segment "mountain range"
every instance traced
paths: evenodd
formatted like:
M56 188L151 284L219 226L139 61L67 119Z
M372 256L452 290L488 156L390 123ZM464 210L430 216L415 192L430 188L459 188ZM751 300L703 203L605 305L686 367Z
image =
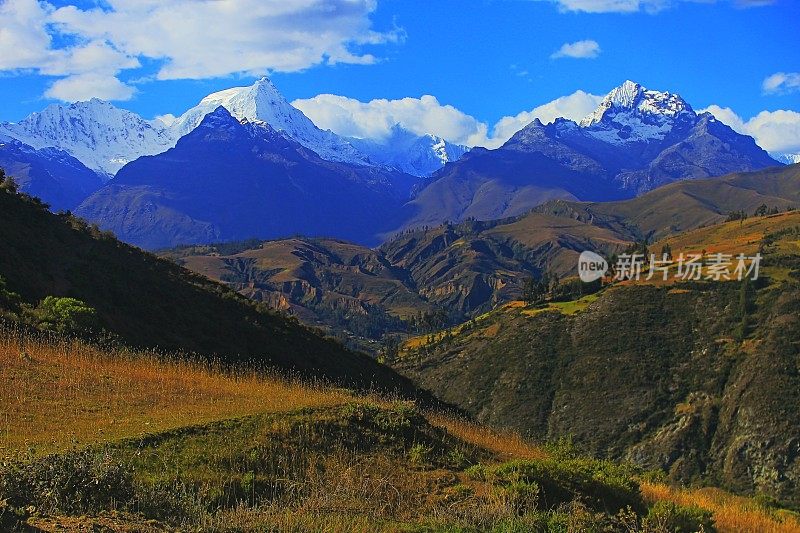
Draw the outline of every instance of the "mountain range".
M180 139L175 147L160 155L143 157L123 168L110 183L95 193L76 208L75 213L113 231L125 241L150 249L166 247L179 243L211 242L256 237L266 238L296 234L323 235L335 228L337 236L361 242L373 239L375 225L408 196L414 181L411 176L380 167L328 161L263 122L239 121L220 105L215 111L205 116L199 126Z
M707 113L697 113L677 94L649 90L629 80L609 93L594 112L579 122L559 118L547 125L536 119L495 150L457 146L433 135L415 135L397 124L386 139L349 139L318 128L299 110L293 107L265 77L251 86L232 88L209 95L169 124L161 120L148 121L99 100L49 108L16 124L0 124L1 153L8 167L62 167L67 155L82 178L53 180L42 177L25 179L21 190L42 196L56 208L71 209L131 243L150 248L233 239L286 237L297 233L342 238L373 246L404 230L471 219L490 220L520 215L549 200L610 201L631 198L668 183L780 165L748 137L737 133ZM100 177L89 180L81 164Z
M536 119L514 135L497 150L474 149L459 160L433 175L426 186L405 206L397 219L398 230L472 218L487 220L519 215L540 204L553 199L604 201L630 198L675 181L708 177L778 165L752 138L737 133L708 113L697 114L679 95L649 90L634 82L627 81L603 99L596 110L578 123L563 118L546 125Z
M374 249L341 240L300 237L273 240L180 247L161 254L204 276L226 283L241 294L297 316L303 322L324 327L363 348L376 349L363 339L374 341L389 333L407 332L419 315L444 311L446 323L457 323L480 315L506 302L522 299L526 280L547 274L562 279L576 276L579 253L591 249L608 257L644 240L648 242L725 221L732 212L752 214L761 206L780 211L800 207L800 165L706 179L680 181L629 200L614 202L583 202L552 200L523 215L494 221L468 221L403 232Z

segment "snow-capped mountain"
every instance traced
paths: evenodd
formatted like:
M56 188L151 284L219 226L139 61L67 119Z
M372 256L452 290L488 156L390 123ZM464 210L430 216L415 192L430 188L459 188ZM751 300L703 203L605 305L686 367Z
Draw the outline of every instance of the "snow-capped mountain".
M368 166L383 166L397 169L419 176L429 174L461 156L465 149L433 136L417 136L400 130L389 140L353 142L332 132L320 129L307 117L285 99L268 78L262 78L250 86L231 88L208 95L196 106L188 110L170 124L157 120L148 121L136 114L98 99L70 104L53 104L17 123L0 123L0 138L15 139L35 149L56 148L69 154L107 180L114 176L124 165L142 156L161 153L175 146L178 140L198 126L207 114L222 106L238 119L267 123L275 130L318 154L324 160Z
M800 163L800 153L770 153L771 157L782 163L787 164L787 165Z
M323 131L299 110L292 106L266 76L250 86L231 88L208 95L196 106L192 108L176 119L170 126L170 130L176 139L190 132L200 124L205 116L220 106L225 107L235 118L264 122L304 146L312 150L325 160L365 165L370 164L369 159L346 140L330 131Z
M419 136L407 130L398 125L393 126L390 136L381 140L368 139L348 138L349 142L369 157L372 162L390 167L418 177L427 176L440 169L447 163L458 160L469 148L465 146L451 143L440 137L431 134Z
M273 238L296 234L329 235L376 245L375 235L390 224L390 217L408 198L415 179L408 175L378 167L328 161L265 123L233 118L226 108L220 106L202 119L201 124L179 140L175 147L162 154L142 157L124 167L113 180L82 202L75 213L113 231L125 241L149 248L167 247L182 243L203 243L252 237Z
M628 80L607 94L600 103L597 109L580 121L579 125L595 138L612 144L627 144L663 140L679 124L687 125L696 121L697 115L688 103L676 94L646 89L639 84Z
M536 119L514 135L498 150L474 149L438 173L406 206L407 219L395 230L436 224L445 220L458 221L470 217L486 220L519 215L544 202L556 198L601 201L629 198L675 181L717 176L729 173L760 169L778 164L748 136L739 134L709 113L698 114L679 95L649 90L634 82L627 81L607 94L595 111L579 122L560 118L547 125Z
M127 163L141 156L161 153L174 145L175 141L171 133L159 122L149 122L132 112L118 108L107 102L98 99L66 105L52 104L39 113L34 113L18 123L0 123L0 134L17 140L36 149L51 147L60 149L74 157L91 169L108 179Z

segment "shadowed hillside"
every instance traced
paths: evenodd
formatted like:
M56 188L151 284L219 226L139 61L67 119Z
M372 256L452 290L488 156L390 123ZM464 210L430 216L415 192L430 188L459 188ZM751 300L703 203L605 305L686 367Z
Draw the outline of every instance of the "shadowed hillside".
M227 363L246 361L259 366L273 366L358 387L375 387L413 392L412 385L366 356L349 351L296 322L267 311L227 288L169 262L122 243L109 234L103 233L68 215L56 215L49 212L37 201L12 194L9 190L0 189L0 277L6 290L19 295L22 302L3 302L0 292L0 305L15 314L24 315L24 305L34 306L48 296L77 298L95 310L100 327L113 333L127 345L197 353L201 356L218 358Z

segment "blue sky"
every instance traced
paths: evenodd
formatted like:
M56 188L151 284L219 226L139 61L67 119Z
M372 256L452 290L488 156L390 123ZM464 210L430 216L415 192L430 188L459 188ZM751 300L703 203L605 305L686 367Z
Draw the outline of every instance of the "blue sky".
M20 33L13 40L0 34L0 120L17 120L57 99L104 97L147 118L167 113L180 114L210 92L251 82L266 73L289 100L310 98L325 92L365 102L377 98L396 99L432 95L492 129L500 118L513 116L579 90L599 96L629 78L650 88L677 92L697 109L713 105L731 109L743 123L764 111L800 111L800 37L796 28L800 17L800 2L757 0L682 1L676 0L498 0L417 2L405 0L297 0L292 11L277 17L257 12L247 0L226 0L234 14L228 22L218 13L187 22L179 14L152 8L166 4L152 0L110 0L99 3L90 1L38 3L33 0L1 0L0 27ZM583 41L573 53L590 57L552 57L562 46ZM204 39L202 33L215 30L242 38L233 44L218 35ZM90 43L97 46L76 60L74 51ZM46 50L33 51L44 42L37 25L51 38ZM260 22L237 28L249 14ZM765 90L764 81L778 73L779 77ZM282 3L260 2L261 11Z

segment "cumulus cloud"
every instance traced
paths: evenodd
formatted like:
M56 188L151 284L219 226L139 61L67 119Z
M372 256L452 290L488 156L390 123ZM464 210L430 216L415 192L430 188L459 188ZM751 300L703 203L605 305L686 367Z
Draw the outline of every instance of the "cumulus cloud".
M486 140L487 126L470 116L450 105L443 105L434 96L426 95L419 98L405 98L393 100L380 99L364 102L338 95L323 94L309 99L296 100L291 103L309 117L318 127L331 130L341 135L362 138L384 139L389 136L391 128L397 124L410 131L420 135L429 133L441 136L449 141L461 144L476 145Z
M428 95L417 98L406 98L394 100L379 99L365 102L337 95L325 94L308 99L295 100L292 104L299 109L320 127L331 130L340 135L381 140L389 136L393 126L397 124L410 131L419 135L430 133L440 136L451 142L472 146L495 148L501 145L515 133L537 118L546 124L558 117L579 120L594 110L602 98L582 91L577 91L569 96L565 96L516 115L503 117L494 126L490 136L488 125L450 105L443 105L435 97Z
M762 84L762 88L765 93L786 93L800 90L800 73L790 73L778 72L766 78Z
M745 120L731 109L715 105L712 105L702 110L712 114L718 119L740 133L752 136L756 140L757 144L769 152L776 153L800 153L800 113L790 110L762 111L752 118Z
M565 43L560 48L550 56L554 59L567 57L572 58L597 58L601 50L599 44L593 40L583 40L572 43Z
M570 95L561 97L528 111L524 111L514 116L507 116L500 119L493 128L491 144L495 144L499 141L505 142L515 133L537 118L545 124L553 122L558 117L579 121L593 111L599 104L603 97L579 90Z
M159 115L154 118L154 121L157 121L167 127L171 126L177 119L178 117L170 113L168 113L163 115Z
M271 71L297 71L322 63L372 63L377 60L373 55L357 52L358 45L394 42L403 38L402 31L396 29L383 33L372 30L369 16L377 7L376 0L180 0L169 2L130 0L108 0L113 9L81 9L73 5L55 10L52 17L64 30L92 38L104 38L118 45L120 49L134 55L165 60L157 74L158 79L206 78L241 73L256 75Z
M45 93L45 97L65 101L76 101L89 99L94 97L106 100L129 100L135 92L134 88L123 83L114 76L95 73L84 73L65 77L54 82Z
M236 74L261 75L273 71L296 71L320 64L370 64L378 60L374 55L361 51L362 46L402 41L404 32L396 27L382 33L373 29L370 17L378 0L178 0L167 2L156 0L107 0L89 8L76 2L60 7L38 0L0 0L0 72L32 71L44 75L60 77L47 93L51 97L78 96L82 98L101 95L128 99L134 90L119 80L119 74L126 70L139 68L144 59L157 65L156 79L198 79Z

